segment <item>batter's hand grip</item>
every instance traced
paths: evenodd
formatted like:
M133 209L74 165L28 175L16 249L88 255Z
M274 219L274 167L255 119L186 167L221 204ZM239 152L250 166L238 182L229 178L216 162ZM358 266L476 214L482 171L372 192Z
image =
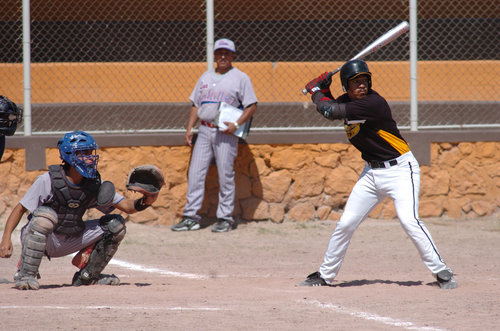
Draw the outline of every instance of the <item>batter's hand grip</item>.
M329 77L331 77L336 74L336 73L340 71L341 67L340 67L335 70L331 72L328 73ZM307 89L303 89L302 91L303 95L307 95L308 91Z

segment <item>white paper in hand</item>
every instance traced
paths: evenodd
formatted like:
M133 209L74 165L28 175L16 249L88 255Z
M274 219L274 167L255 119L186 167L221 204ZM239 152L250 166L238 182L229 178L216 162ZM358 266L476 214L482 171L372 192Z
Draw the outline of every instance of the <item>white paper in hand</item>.
M239 109L224 102L220 102L218 109L218 113L216 119L216 124L222 132L224 130L228 127L224 122L230 123L234 123L239 119L243 112L243 110ZM244 139L247 137L249 129L249 120L239 127L234 134L235 135Z

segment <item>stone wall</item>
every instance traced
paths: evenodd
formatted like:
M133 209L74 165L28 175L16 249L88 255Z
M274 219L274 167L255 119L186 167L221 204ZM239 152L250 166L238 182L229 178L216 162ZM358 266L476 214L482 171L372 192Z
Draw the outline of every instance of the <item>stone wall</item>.
M241 145L235 164L237 193L234 213L236 220L270 220L274 222L320 220L338 220L348 197L364 165L359 152L349 144ZM474 143L447 143L431 144L431 166L421 166L420 217L442 217L455 218L488 216L498 211L500 204L500 142L478 142ZM180 221L187 191L187 174L190 156L190 147L145 147L103 148L99 150L99 170L103 179L112 181L120 193L133 199L140 196L136 193L125 191L125 183L128 173L132 167L143 164L154 164L160 167L165 174L167 185L162 191L154 207L127 217L134 222L169 225ZM45 171L25 171L24 149L7 149L0 164L0 173L4 174L4 180L0 182L0 218L4 219L27 191L38 175ZM207 176L205 200L200 213L209 219L215 217L218 197L218 182L216 165L212 165ZM371 217L387 219L397 217L391 200L387 199L372 212ZM47 164L60 164L57 149L46 149ZM99 212L93 210L86 217L98 217Z

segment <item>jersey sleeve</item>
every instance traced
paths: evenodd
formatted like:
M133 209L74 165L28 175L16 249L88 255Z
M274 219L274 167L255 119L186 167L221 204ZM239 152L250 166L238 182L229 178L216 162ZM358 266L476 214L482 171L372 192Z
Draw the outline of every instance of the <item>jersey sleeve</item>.
M31 212L51 199L53 195L52 190L51 182L49 172L45 173L45 174L38 176L34 183L28 190L20 202L21 205Z
M240 91L241 95L240 100L243 107L244 108L246 108L251 105L255 103L257 103L257 98L251 81L249 77L244 73L243 73L240 85Z
M206 75L202 75L198 80L189 98L189 99L193 104L196 108L200 108L200 87L203 81L203 77Z

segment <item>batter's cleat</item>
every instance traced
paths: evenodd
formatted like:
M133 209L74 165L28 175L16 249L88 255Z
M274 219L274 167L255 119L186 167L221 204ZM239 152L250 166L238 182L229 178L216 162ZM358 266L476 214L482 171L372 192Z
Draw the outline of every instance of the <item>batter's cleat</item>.
M82 278L79 271L75 273L75 274L72 281L72 286L85 286L98 284L99 285L111 285L115 286L120 284L120 279L116 276L114 274L110 275L106 274L100 274L98 278L93 278L86 280L82 279Z
M232 224L228 221L223 219L219 219L216 224L213 225L211 229L212 232L218 232L216 233L227 232L231 230L232 230Z
M15 281L15 286L17 289L24 290L38 290L40 286L37 280L33 277L27 276L25 276L20 278Z
M436 278L442 290L443 289L454 289L458 287L458 283L454 280L452 271L449 269L444 269L436 274Z
M171 226L171 230L174 231L192 231L200 229L200 224L194 220L189 217L185 216L184 216L182 220L177 224Z
M326 282L321 276L319 272L317 271L307 276L307 279L297 284L300 286L329 286Z

